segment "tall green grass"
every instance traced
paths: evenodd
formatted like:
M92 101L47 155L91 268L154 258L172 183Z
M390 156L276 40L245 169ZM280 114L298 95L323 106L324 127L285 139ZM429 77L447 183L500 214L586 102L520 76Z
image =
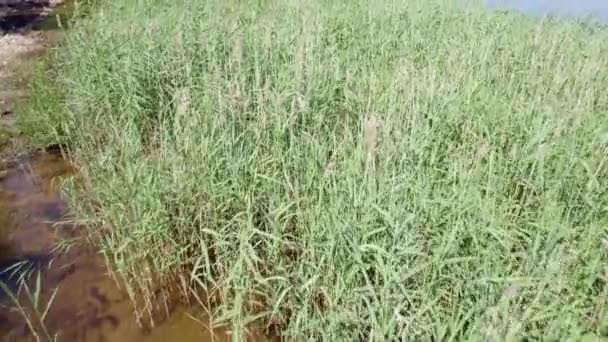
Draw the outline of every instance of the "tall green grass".
M53 342L57 341L57 335L51 335L46 325L45 320L48 313L55 298L58 288L55 289L44 304L43 301L41 278L40 272L38 272L35 283L31 287L28 283L28 279L33 270L25 270L22 275L18 275L18 279L8 279L11 280L17 280L17 290L13 289L1 279L0 282L0 295L8 297L10 303L15 306L15 310L22 316L31 335L38 342ZM23 292L25 296L21 295Z
M67 141L80 170L79 190L72 193L72 203L99 238L100 248L135 293L147 293L177 273L217 295L210 298L214 316L240 330L256 317L280 326L285 337L336 340L430 339L437 340L497 340L527 337L560 340L607 333L608 263L608 31L587 24L452 6L447 1L363 0L335 1L202 1L138 0L101 2L88 17L72 28L56 58L56 79L41 77L33 84L34 105L24 120L52 140Z

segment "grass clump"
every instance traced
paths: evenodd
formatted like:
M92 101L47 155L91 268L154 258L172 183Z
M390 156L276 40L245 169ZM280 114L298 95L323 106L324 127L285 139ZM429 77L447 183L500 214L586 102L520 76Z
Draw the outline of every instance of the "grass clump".
M49 122L46 131L69 143L84 182L74 201L99 237L101 249L136 292L147 291L164 275L188 271L192 281L219 295L210 303L215 317L239 329L257 317L279 324L284 336L334 340L378 340L399 338L444 340L532 338L561 339L603 332L608 294L607 275L608 153L608 31L571 21L533 19L514 14L456 8L443 1L376 0L324 1L143 1L105 1L69 33L57 58L58 75L52 86L63 89L59 110L29 112Z

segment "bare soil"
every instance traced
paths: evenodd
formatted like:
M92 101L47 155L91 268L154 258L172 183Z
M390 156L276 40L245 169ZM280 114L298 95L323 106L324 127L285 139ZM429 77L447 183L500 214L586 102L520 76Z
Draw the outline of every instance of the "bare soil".
M60 31L36 31L32 29L32 25L41 20L48 14L51 7L57 5L59 1L23 0L0 0L0 166L13 157L19 152L27 149L26 141L20 138L20 134L17 124L17 108L25 104L25 96L32 69L32 62L47 51L49 47L55 45L60 36Z

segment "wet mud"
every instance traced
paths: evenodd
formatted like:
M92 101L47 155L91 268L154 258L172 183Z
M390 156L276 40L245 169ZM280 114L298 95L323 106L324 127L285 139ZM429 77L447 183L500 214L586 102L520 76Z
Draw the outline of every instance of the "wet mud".
M34 24L46 17L50 10L50 8L56 5L58 1L44 0L0 0L0 34L18 30L31 28Z
M127 295L108 274L103 258L93 250L84 237L86 228L69 222L68 209L57 192L60 178L73 175L74 169L56 151L40 151L25 158L0 173L0 269L9 270L1 274L0 279L25 309L21 310L5 291L0 291L0 335L3 341L36 341L36 337L27 323L26 316L32 321L39 338L44 337L40 322L34 311L34 306L26 299L24 285L34 292L37 287L36 280L40 274L40 290L39 311L44 311L48 303L55 293L43 325L52 337L57 336L58 341L90 342L105 341L230 341L230 335L223 329L209 329L212 323L199 309L188 309L180 304L170 305L167 311L155 316L155 326L141 325L136 321L132 304ZM27 271L30 279L26 282L19 280L19 275ZM264 336L251 336L252 340L265 340ZM20 267L17 273L10 271Z

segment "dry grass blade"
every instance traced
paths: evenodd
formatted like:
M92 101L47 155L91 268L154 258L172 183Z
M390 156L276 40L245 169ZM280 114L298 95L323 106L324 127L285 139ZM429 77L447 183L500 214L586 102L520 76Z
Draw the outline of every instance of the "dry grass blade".
M363 123L364 143L366 159L366 163L369 169L375 169L376 148L378 131L378 120L374 115L370 115L365 118Z

